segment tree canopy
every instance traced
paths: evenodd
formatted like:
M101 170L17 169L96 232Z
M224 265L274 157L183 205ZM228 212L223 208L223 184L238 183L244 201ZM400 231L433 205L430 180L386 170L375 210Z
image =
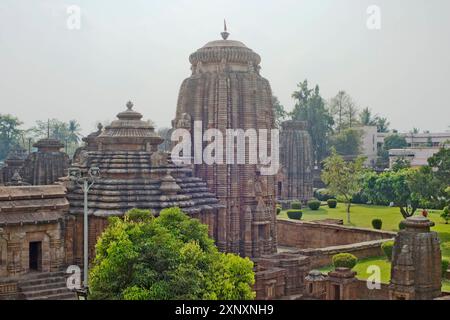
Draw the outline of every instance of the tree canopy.
M325 105L324 101L320 94L319 86L316 85L314 89L309 89L307 79L301 83L298 84L298 90L294 92L292 96L296 101L295 107L291 114L293 120L297 120L306 121L308 126L308 130L311 136L314 160L318 163L325 158L328 153L328 134L332 131L333 119Z
M10 151L16 146L20 144L20 139L22 136L22 131L19 127L23 124L19 119L11 115L7 114L6 115L0 114L0 160L5 159Z
M358 157L353 161L346 161L338 154L334 148L332 148L330 156L324 160L324 167L322 173L322 178L331 194L334 194L338 196L342 196L347 204L347 219L349 224L351 222L350 215L350 209L352 197L361 190L365 171L364 166L365 157Z
M116 217L110 219L110 223L96 245L96 257L90 275L90 299L134 300L173 299L254 299L252 288L254 281L253 263L247 258L242 258L233 254L220 253L215 246L212 239L208 237L207 227L195 219L191 219L178 208L161 210L159 217L153 217L149 211L134 209L128 212L123 219Z

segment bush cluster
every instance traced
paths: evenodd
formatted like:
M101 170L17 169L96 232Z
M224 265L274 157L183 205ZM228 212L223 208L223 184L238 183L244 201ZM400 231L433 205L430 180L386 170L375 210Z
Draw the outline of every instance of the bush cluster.
M335 198L334 195L331 194L328 189L316 189L314 192L314 197L321 201L327 201L328 199Z
M303 212L300 210L298 210L292 209L287 211L287 215L289 218L290 219L297 220L301 220Z
M302 208L302 206L301 202L297 201L293 201L291 204L291 209L295 209L297 210Z
M336 268L347 268L352 269L356 265L358 260L357 257L351 254L347 253L340 253L333 256L332 259L333 266Z
M337 200L335 199L328 199L327 202L329 208L336 208L337 206Z
M308 206L311 210L315 211L319 209L321 204L322 203L318 200L313 199L313 200L308 201Z
M382 220L380 219L373 219L372 221L372 225L374 229L379 230L383 229L382 228Z

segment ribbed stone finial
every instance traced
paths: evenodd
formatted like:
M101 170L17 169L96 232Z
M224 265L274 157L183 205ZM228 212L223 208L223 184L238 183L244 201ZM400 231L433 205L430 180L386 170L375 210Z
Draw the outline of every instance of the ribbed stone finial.
M134 105L131 101L128 101L126 105L126 106L128 110L132 110L132 109Z
M221 34L221 35L223 39L223 40L227 40L228 36L229 38L230 33L227 32L227 28L226 21L224 18L224 30Z

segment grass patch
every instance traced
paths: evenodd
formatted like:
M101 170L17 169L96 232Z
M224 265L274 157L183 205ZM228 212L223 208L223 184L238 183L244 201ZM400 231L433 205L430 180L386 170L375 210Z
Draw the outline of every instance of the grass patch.
M380 267L381 275L381 282L387 284L389 283L390 279L391 263L384 257L372 257L370 258L362 259L358 261L357 265L352 269L357 272L357 278L362 280L366 280L371 274L367 272L368 267L372 265L376 265L376 266ZM450 292L450 280L442 280L442 291ZM322 272L326 273L332 270L334 266L331 265L318 269Z
M308 208L302 208L303 214L302 220L310 221L313 220L321 220L329 218L336 219L342 219L345 225L373 229L372 224L371 225L373 219L378 218L383 221L382 230L393 231L398 231L398 225L403 219L400 213L399 208L382 206L352 204L351 211L351 224L347 223L346 205L339 202L337 208L333 209L328 208L328 206L322 206L318 211L313 211ZM429 218L436 223L432 230L438 232L441 242L442 254L444 258L450 259L450 224L446 224L440 216L440 210L429 211ZM287 218L286 211L282 211L277 218Z

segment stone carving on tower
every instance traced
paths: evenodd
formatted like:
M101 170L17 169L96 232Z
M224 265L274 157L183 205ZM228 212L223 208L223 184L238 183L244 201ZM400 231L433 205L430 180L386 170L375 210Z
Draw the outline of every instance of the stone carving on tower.
M210 128L218 129L225 138L226 129L258 130L263 129L271 130L275 128L273 111L271 87L268 81L259 75L260 56L241 42L228 39L229 34L226 28L222 34L222 39L210 42L189 56L193 75L183 81L179 93L176 116L172 126L190 130L192 138L192 149L194 146L193 123L201 120L203 132ZM251 257L255 257L276 252L275 190L276 176L260 176L257 164L249 164L248 160L246 164L195 164L194 174L206 180L211 191L217 195L222 204L226 206L226 215L218 227L224 229L224 238L217 242L219 249ZM257 199L253 183L258 180L265 187ZM259 219L258 211L264 205L267 213L264 218ZM186 115L189 115L190 127L185 126ZM249 159L248 144L244 158Z

